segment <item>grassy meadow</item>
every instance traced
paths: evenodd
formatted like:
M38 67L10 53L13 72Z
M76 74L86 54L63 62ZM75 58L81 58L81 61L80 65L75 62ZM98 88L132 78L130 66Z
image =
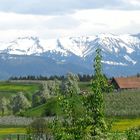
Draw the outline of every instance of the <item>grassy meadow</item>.
M117 119L113 122L111 131L114 132L115 131L124 132L125 130L140 126L140 118L135 118L131 119Z
M20 92L24 92L23 93L32 95L33 94L41 89L41 84L33 83L24 83L20 82L22 83L18 82L0 82L0 98L2 97L9 98L14 95L15 95Z
M125 90L127 91L116 92L112 93L104 94L105 106L105 114L107 119L113 121L111 131L113 133L117 131L121 133L130 128L137 127L135 126L140 126L140 90ZM0 82L0 98L2 97L9 98L14 95L19 94L17 93L22 92L26 94L32 95L38 91L43 89L42 88L41 84L36 83L16 82ZM57 99L54 97L49 99L46 103L30 109L26 110L23 114L24 117L34 118L37 117L47 117L45 116L51 117L55 115L56 114L61 114L60 108L58 107L57 103ZM13 134L17 133L22 134L26 132L25 130L26 126L16 126L4 125L0 124L0 138L2 138L2 135ZM81 82L80 81L79 86L82 92L92 92L90 84L90 82ZM83 111L84 111L80 105L80 101L77 102L77 107L79 111L79 115L81 113L82 115Z

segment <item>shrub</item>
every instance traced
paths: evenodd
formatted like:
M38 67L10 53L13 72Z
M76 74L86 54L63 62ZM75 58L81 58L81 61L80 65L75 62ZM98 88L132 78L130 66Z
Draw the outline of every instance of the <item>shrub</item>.
M130 129L125 132L127 137L127 140L140 140L140 126L135 128Z
M39 118L35 120L29 125L28 125L27 129L26 129L28 134L38 134L36 135L41 134L47 134L48 132L48 128L47 121L46 120L42 118Z

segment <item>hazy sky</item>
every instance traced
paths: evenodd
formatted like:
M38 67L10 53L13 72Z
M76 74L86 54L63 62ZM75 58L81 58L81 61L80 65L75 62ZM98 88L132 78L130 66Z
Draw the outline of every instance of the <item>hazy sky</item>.
M101 33L126 34L130 33L131 34L140 33L140 0L22 0L24 1L18 0L0 0L0 40L7 40L15 38L19 36L37 36L43 39L52 38L56 38L66 36L76 36L89 35L93 35Z

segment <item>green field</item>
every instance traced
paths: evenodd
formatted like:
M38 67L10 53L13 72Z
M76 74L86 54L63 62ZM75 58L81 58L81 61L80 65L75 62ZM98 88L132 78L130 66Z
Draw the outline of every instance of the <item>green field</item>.
M3 140L8 138L12 138L12 140L16 140L17 139L16 134L21 134L19 135L26 134L26 129L24 128L14 128L10 127L12 128L0 128L0 140Z
M26 133L26 129L24 128L0 128L0 135L14 134L25 134Z
M135 126L140 126L140 90L125 90L127 91L116 92L112 93L104 94L105 104L105 112L106 118L113 121L112 127L111 131L114 132L118 131L121 133L130 128L137 127ZM41 84L34 83L18 82L19 83L13 82L0 82L0 97L4 97L9 98L14 95L18 94L19 92L23 92L23 93L32 95L38 91L43 89ZM49 98L45 104L32 108L29 109L24 112L23 115L29 117L38 117L48 115L49 117L55 115L53 114L57 114L61 113L60 108L58 108L58 106L56 98ZM18 127L7 126L7 128L1 126L0 129L0 139L3 135L19 133L20 134L25 133L25 129L23 126L22 128L17 126ZM89 82L80 82L79 84L81 91L85 91L92 92L91 87ZM82 105L81 107L79 100L77 103L77 107L80 112L77 113L83 113Z
M0 98L3 97L9 98L14 95L20 92L22 92L26 94L30 94L31 95L38 91L42 88L41 84L33 83L23 83L17 82L19 83L13 82L0 82Z
M140 126L140 118L137 118L133 119L119 119L113 122L112 127L112 131L117 131L122 132L129 129Z

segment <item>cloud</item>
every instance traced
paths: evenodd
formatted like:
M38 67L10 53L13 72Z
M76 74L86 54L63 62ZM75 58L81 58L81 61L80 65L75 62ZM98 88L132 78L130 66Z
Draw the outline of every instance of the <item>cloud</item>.
M5 12L11 12L25 14L44 15L59 15L71 13L78 11L76 10L93 9L114 9L129 10L133 10L140 9L140 1L138 0L105 0L107 1L101 0L26 0L22 1L18 0L0 0L0 11Z
M80 21L77 19L76 19L71 15L53 16L42 16L36 15L38 16L32 15L15 14L13 13L0 13L0 30L5 30L14 29L18 30L27 29L25 30L30 29L34 30L39 29L46 29L44 28L53 29L72 29L80 25Z
M63 14L58 16L42 15L29 15L25 14L7 13L0 12L0 40L7 40L18 37L23 36L37 36L43 39L53 38L57 38L67 36L72 36L95 35L101 33L125 34L128 33L134 34L140 32L140 20L139 16L140 14L140 10L131 11L123 10L125 11L119 10L113 10L94 9L90 10L81 10L67 15L63 15Z
M56 16L58 17L53 17L53 18L47 21L46 26L47 28L52 29L72 29L78 27L80 25L80 21L76 19L71 16Z
M11 40L17 37L22 36L38 36L41 38L55 38L59 37L63 34L64 35L70 35L68 30L74 30L80 26L80 21L71 15L54 16L38 15L30 15L22 14L10 13L6 13L0 12L0 34L0 40Z
M101 33L106 33L121 34L125 34L129 33L131 34L135 33L140 32L140 28L137 27L140 27L140 21L139 14L140 16L140 11L130 11L112 10L105 10L99 9L97 10L85 10L79 11L73 15L73 16L81 22L79 27L73 31L75 31L75 33L77 33L85 35L93 35Z

